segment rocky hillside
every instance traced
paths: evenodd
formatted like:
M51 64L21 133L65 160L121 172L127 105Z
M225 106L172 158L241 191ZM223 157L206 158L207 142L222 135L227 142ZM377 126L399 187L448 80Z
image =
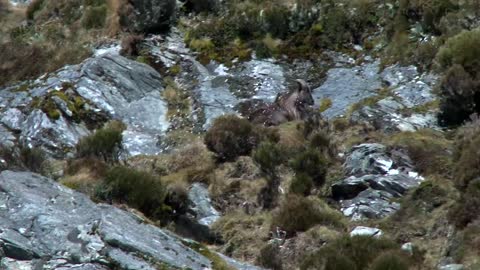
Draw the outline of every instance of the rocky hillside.
M480 269L480 123L480 3L475 0L231 0L227 1L207 0L0 0L0 269L222 269L437 270Z

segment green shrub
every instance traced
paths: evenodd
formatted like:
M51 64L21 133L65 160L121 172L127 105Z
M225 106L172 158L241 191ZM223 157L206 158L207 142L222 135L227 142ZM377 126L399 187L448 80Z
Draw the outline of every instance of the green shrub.
M374 260L371 267L369 268L372 270L408 270L409 268L409 264L408 264L406 256L401 256L403 255L393 252L387 252L383 253Z
M271 227L273 231L278 227L287 232L287 236L292 236L299 232L303 232L318 224L329 226L343 227L342 215L334 210L328 208L325 204L318 200L307 198L292 194L289 194L281 204L277 212L275 212L272 218Z
M472 76L468 73L465 70L462 66L456 64L449 68L448 72L444 75L440 84L440 93L441 97L439 119L439 123L444 126L454 126L462 124L464 121L468 120L469 116L479 110L477 104L480 93L480 83L474 80Z
M475 120L475 121L458 130L456 139L453 159L456 160L454 168L455 181L455 185L459 190L464 191L468 186L470 182L480 176L480 154L478 150L478 146L480 142L480 120Z
M20 157L21 161L26 168L33 172L38 173L42 173L45 165L46 159L45 153L41 149L36 147L32 148L28 147L22 147L20 151Z
M328 163L326 159L318 150L312 149L308 149L300 154L292 160L290 164L293 170L298 174L304 174L310 177L315 184L315 185L320 186L324 184L327 171Z
M258 265L265 268L265 269L269 269L282 270L283 268L282 263L282 259L280 253L280 247L275 243L270 243L266 245L260 250L260 254L257 257L256 261L257 265Z
M123 138L122 133L125 127L120 123L115 121L108 123L105 127L98 130L93 134L85 137L80 140L77 145L76 148L77 153L76 154L78 158L91 157L96 157L102 159L106 162L113 162L118 161L122 148L122 140Z
M281 164L284 160L284 154L278 145L271 142L267 141L261 143L255 151L253 155L253 159L259 166L262 171L267 174L271 175L275 173L275 168Z
M436 58L439 63L441 68L447 69L455 64L461 65L469 74L475 74L478 70L480 63L478 60L480 57L480 29L476 29L469 31L464 31L457 35L447 40L445 44L440 49L438 53Z
M104 26L105 24L107 13L107 7L104 3L104 5L96 6L87 6L84 14L82 20L82 26L87 29L100 28Z
M305 174L297 174L293 179L290 186L290 192L297 194L306 196L310 194L312 188L313 188L314 184L310 176L309 176Z
M105 178L101 193L99 194L100 198L117 202L124 203L141 211L147 216L160 219L164 218L167 209L164 204L166 193L164 186L159 178L148 173L140 171L124 166L115 166L108 171Z
M234 115L228 115L217 118L206 133L205 138L205 143L208 149L216 154L217 158L221 161L232 161L237 157L243 155L249 155L253 148L257 145L259 137L255 131L253 126L248 120L240 118Z
M450 222L454 224L458 228L463 228L475 220L479 220L480 214L480 180L472 180L469 184L465 192L461 196L460 200L455 203L454 207L450 211L448 217Z
M368 269L369 265L378 257L380 253L390 251L396 251L400 252L400 247L396 243L384 238L375 238L368 236L353 236L355 237L344 236L324 246L310 256L307 256L301 264L300 269L302 270L319 269L343 269L364 270ZM340 268L343 266L348 266L348 268Z

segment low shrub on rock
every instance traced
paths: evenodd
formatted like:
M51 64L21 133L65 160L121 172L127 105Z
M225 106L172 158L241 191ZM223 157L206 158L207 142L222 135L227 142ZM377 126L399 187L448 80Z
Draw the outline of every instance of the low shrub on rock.
M236 157L244 155L249 155L253 148L258 144L259 136L255 131L254 127L248 120L240 118L234 115L226 115L216 119L213 124L207 132L205 136L205 143L208 149L216 154L219 161L233 161Z
M107 162L113 162L118 161L120 153L121 153L122 145L121 146L123 136L122 135L125 126L119 122L109 122L105 127L98 130L93 134L85 137L80 140L76 146L77 154L76 154L78 158L91 157L96 157L101 159Z
M98 194L100 198L117 202L124 203L141 211L147 216L160 219L164 217L165 212L168 210L165 205L166 190L160 178L148 173L140 171L124 166L115 166L108 171L105 177L102 191Z

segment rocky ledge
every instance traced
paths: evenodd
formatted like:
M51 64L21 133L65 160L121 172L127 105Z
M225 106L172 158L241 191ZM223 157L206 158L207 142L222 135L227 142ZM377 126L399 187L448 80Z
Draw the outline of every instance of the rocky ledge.
M105 270L117 267L124 269L212 269L212 261L189 247L191 241L184 240L169 232L152 225L146 220L134 214L106 204L96 204L82 194L67 188L47 178L28 172L19 172L5 171L0 174L0 244L0 269L58 269ZM259 269L254 267L229 259L224 261L234 269Z

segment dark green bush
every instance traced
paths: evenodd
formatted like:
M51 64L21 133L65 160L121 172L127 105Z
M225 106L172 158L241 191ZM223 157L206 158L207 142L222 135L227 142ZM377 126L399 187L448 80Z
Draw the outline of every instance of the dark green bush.
M300 269L304 270L317 269L346 269L361 270L368 269L369 265L383 252L392 251L396 251L400 252L400 247L395 243L387 239L381 238L375 238L368 236L353 236L355 237L344 236L326 245L313 254L305 258L301 265ZM348 268L340 268L343 266L348 266Z
M80 140L76 146L77 154L76 154L78 158L91 157L96 157L102 159L106 162L113 162L118 161L122 148L122 140L123 138L122 133L124 128L123 124L113 122L98 130L93 134L85 137Z
M299 232L305 231L318 224L329 226L343 226L342 217L340 213L330 209L320 201L292 194L289 194L281 204L277 212L275 212L272 218L272 230L274 230L278 227L287 232L287 236L292 236Z
M162 219L166 213L167 209L164 203L165 202L166 192L164 186L159 177L154 176L148 173L140 171L124 166L115 166L108 171L104 180L104 184L99 198L124 203L141 211L147 216Z
M244 155L249 155L253 148L258 144L259 136L255 131L253 125L248 120L240 118L234 115L228 115L217 118L207 132L205 136L205 143L208 149L216 154L219 161L233 161L236 157Z
M468 120L470 115L478 111L477 104L480 104L480 83L474 80L470 74L466 72L462 65L454 64L444 76L439 86L440 90L441 100L440 104L439 123L445 126L453 126L462 124L464 121Z
M290 187L290 192L297 194L306 196L310 194L312 188L313 188L314 184L310 176L306 175L307 174L300 173L295 176L292 181Z
M268 141L261 143L255 151L253 155L253 159L259 166L262 171L267 174L271 175L275 173L275 168L281 164L285 160L284 154L280 147L276 144Z
M107 13L107 7L104 3L104 5L96 6L87 6L84 14L82 20L82 26L87 29L98 28L102 28L105 24Z
M324 156L317 150L313 149L308 149L301 153L296 157L292 160L290 164L293 170L298 174L304 174L310 177L315 184L315 185L320 186L324 184L328 166L328 162Z

